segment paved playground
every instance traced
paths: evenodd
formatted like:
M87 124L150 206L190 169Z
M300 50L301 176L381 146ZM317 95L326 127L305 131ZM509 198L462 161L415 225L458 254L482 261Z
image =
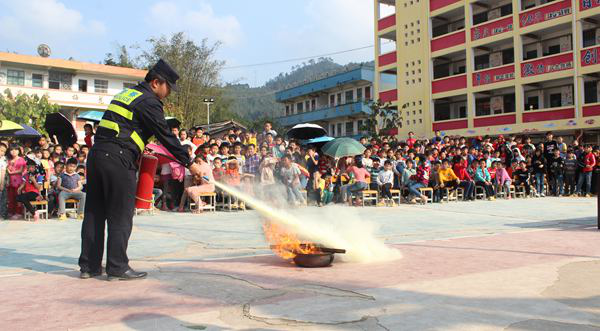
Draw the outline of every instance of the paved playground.
M395 208L350 208L362 218L379 224L378 236L402 252L404 258L391 262L360 264L334 262L333 267L318 269L301 269L273 255L264 240L258 215L251 211L240 213L213 213L200 215L168 213L136 217L129 249L132 267L150 272L146 280L129 282L107 282L105 277L80 281L77 269L80 221L60 222L53 220L36 224L16 221L0 221L0 291L3 295L0 316L3 330L374 330L600 330L600 233L596 228L596 200L581 198L543 198L506 201L438 204L422 206L403 205ZM315 207L305 209L317 217L322 210Z

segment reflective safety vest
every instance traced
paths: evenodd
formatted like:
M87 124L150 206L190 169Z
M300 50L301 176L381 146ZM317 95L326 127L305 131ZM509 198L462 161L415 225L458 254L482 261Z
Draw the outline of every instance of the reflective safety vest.
M142 153L145 147L145 143L133 126L133 119L135 106L141 99L140 97L143 93L134 89L126 89L114 97L99 124L99 127L113 131L117 139L132 140ZM98 134L102 134L102 132L98 132Z

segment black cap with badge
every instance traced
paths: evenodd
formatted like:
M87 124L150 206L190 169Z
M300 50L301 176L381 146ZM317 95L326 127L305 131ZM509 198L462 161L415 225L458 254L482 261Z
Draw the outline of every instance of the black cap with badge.
M161 76L167 83L172 91L177 91L176 81L180 78L176 72L167 62L162 59L160 59L149 71L147 75L149 75L152 73Z

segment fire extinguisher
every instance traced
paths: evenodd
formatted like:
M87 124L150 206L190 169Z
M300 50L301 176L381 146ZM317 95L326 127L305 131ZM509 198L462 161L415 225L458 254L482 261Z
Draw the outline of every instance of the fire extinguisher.
M154 176L155 176L158 163L158 158L148 154L144 154L141 159L139 170L138 181L136 195L136 199L135 208L140 209L151 209L153 201Z

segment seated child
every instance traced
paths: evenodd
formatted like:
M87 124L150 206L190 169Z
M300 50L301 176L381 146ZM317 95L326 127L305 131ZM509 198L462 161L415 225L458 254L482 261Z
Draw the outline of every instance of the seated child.
M37 171L35 162L28 162L27 167L27 171L23 177L23 183L18 187L16 201L22 203L25 207L28 212L33 215L34 222L39 220L39 211L36 210L31 203L33 201L37 201L42 199L40 192L43 188L44 177L40 173L39 175Z
M386 160L384 164L384 169L378 173L376 181L382 196L384 200L378 205L396 206L392 198L391 189L393 185L394 178L394 174L392 168L392 163L390 160Z
M74 199L79 201L78 212L78 218L83 219L83 216L86 194L82 192L83 186L82 177L76 172L77 164L77 160L72 158L67 161L65 172L60 175L57 181L57 187L59 192L58 197L58 208L59 220L66 220L66 216L65 212L66 206L66 200Z

